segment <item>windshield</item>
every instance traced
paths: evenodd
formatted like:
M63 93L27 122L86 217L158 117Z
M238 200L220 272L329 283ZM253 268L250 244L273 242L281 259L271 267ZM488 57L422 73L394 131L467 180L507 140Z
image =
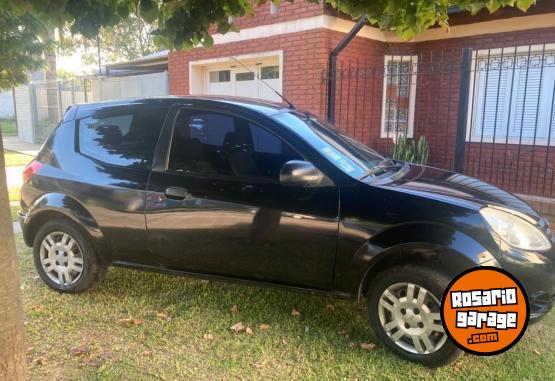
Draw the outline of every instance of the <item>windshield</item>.
M299 135L313 147L344 172L356 178L360 178L365 176L376 166L385 159L375 151L333 127L329 124L309 114L303 114L295 112L284 112L273 116L273 118L288 127Z

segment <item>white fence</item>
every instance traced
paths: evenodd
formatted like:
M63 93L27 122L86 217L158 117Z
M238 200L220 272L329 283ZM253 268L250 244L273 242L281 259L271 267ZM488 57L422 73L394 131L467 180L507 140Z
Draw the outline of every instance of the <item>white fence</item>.
M169 95L168 76L166 72L164 73L157 73L123 77L104 77L93 83L93 97L100 100L128 99L127 98Z
M32 143L42 143L57 124L68 107L76 103L88 103L101 101L153 96L161 96L169 94L168 76L166 72L123 77L96 77L63 81L37 82L15 88L16 116L19 140Z
M0 92L0 119L14 119L15 114L14 109L14 104L13 95L12 91Z

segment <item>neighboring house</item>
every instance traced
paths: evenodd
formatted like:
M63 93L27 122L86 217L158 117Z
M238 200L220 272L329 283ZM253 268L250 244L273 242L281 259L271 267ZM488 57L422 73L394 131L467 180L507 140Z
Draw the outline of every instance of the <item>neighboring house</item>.
M336 76L335 124L387 155L395 137L400 133L415 137L426 135L430 142L430 157L432 165L462 169L455 158L464 158L464 171L513 191L554 197L555 153L550 147L555 144L555 114L553 110L555 74L555 1L538 0L537 4L525 14L514 8L501 9L492 15L483 11L474 16L456 9L450 11L450 33L434 27L408 43L392 32L384 32L366 25L340 54L337 73L327 74L329 54L356 23L325 5L298 1L293 3L282 2L280 6L267 3L257 7L255 16L236 19L239 31L214 36L214 47L169 53L168 64L170 95L200 94L235 95L279 101L278 97L253 75L252 71L299 106L323 117L327 115L327 83ZM470 63L469 80L464 84L463 63ZM471 48L470 61L463 61L463 48Z

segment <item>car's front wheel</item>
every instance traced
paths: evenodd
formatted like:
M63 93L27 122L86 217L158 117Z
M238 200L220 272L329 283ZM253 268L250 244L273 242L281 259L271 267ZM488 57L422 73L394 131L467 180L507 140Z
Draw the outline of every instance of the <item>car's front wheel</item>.
M437 366L449 363L457 359L463 353L449 339L443 328L440 316L441 302L442 295L449 282L448 278L440 272L429 268L412 264L390 268L379 274L371 284L368 295L368 307L369 319L376 334L389 348L402 357L429 366Z
M36 234L33 246L33 252L35 267L40 277L49 287L62 292L77 293L85 291L95 285L105 274L107 266L98 256L86 236L73 224L68 221L60 219L50 221L43 225Z

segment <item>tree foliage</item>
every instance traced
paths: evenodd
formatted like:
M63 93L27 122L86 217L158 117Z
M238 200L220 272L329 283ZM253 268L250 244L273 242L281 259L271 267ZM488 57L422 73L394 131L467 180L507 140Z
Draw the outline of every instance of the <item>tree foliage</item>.
M31 57L36 56L36 50L45 47L40 43L33 45L32 41L36 42L39 31L35 29L37 25L46 25L50 27L69 28L72 34L79 34L89 39L95 39L102 27L108 30L133 15L150 24L157 23L158 27L152 33L154 41L159 48L178 49L185 49L201 45L211 46L213 42L211 35L215 30L221 34L236 29L232 19L252 14L255 6L269 0L22 0L16 1L0 0L0 6L5 16L13 17L2 24L3 38L9 25L13 25L14 20L22 24L31 24L31 33L25 28L26 34L20 37L25 39L19 47L29 49ZM457 6L474 14L483 9L493 12L502 7L517 7L525 12L536 0L322 0L338 10L356 19L364 15L368 15L369 23L387 31L394 31L408 41L419 33L437 24L447 29L449 25L448 10L450 6ZM26 68L31 67L34 60L22 59L27 54L21 54L20 59L10 60L14 65ZM21 79L21 75L15 76L6 71L5 78L10 77L14 83ZM320 0L305 0L313 3Z
M30 14L25 13L18 17L11 13L7 12L0 7L0 89L6 89L25 81L28 70L34 70L40 67L42 63L42 53L46 46L40 37L46 32L44 25Z
M67 26L60 32L58 42L58 53L65 55L69 55L80 51L83 61L87 64L98 64L98 45L100 45L100 53L102 58L102 62L109 63L138 58L155 52L158 49L154 43L154 38L153 33L156 28L156 21L154 24L148 23L142 18L131 12L127 18L123 18L114 26L104 26L99 28L98 35L93 38L88 38L80 34L73 35Z
M410 40L427 29L437 24L445 29L449 28L448 8L456 6L463 10L469 11L473 15L483 9L487 9L491 14L503 7L516 7L523 11L535 4L536 0L368 0L364 1L324 0L336 9L357 19L364 15L368 15L369 23L376 26L385 31L394 31L405 40Z

